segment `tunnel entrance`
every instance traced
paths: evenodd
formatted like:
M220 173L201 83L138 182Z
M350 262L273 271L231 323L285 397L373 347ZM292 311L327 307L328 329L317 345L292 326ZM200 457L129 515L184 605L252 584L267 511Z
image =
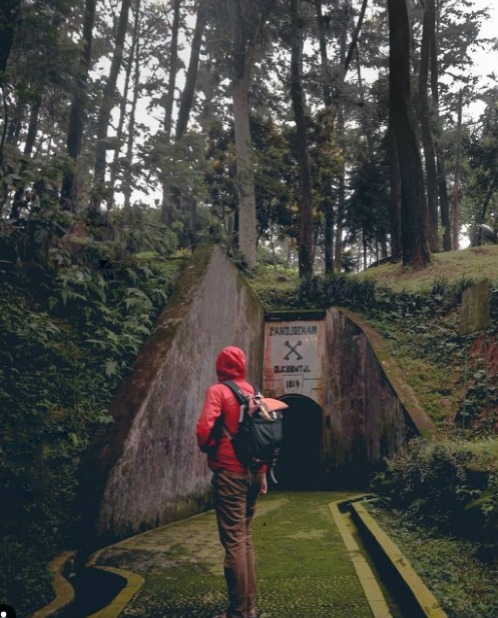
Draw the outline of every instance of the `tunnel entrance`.
M283 428L284 438L281 453L274 473L278 481L276 488L291 490L308 490L319 489L321 484L320 463L321 433L321 423L322 411L319 405L309 398L301 395L285 395L279 398L290 407L284 411L284 419Z

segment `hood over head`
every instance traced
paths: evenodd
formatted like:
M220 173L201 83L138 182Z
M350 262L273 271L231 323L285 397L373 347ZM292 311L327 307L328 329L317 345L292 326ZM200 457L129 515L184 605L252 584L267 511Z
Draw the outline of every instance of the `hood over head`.
M228 346L222 350L218 356L216 363L216 370L218 378L220 382L226 380L237 378L244 379L246 375L246 357L244 351L237 347L233 346Z

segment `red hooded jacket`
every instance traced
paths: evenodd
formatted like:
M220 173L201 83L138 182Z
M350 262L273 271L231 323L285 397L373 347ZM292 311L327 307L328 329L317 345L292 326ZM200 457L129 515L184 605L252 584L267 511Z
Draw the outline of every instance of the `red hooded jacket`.
M246 374L246 358L244 353L241 349L234 346L228 346L221 351L216 362L216 369L219 382L209 387L206 393L205 401L196 428L197 443L202 450L213 446L208 459L209 467L213 470L225 470L235 472L244 472L245 469L236 456L229 438L222 431L220 437L213 436L213 429L217 420L221 415L224 424L230 435L234 435L238 429L240 412L239 403L229 387L221 383L226 380L231 380L239 386L243 393L248 395L254 393L254 388L245 380Z

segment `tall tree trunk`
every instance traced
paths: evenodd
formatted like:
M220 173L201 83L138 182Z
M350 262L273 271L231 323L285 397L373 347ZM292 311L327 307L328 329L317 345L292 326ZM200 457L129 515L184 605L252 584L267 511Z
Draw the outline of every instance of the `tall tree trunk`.
M120 101L119 118L116 133L116 138L120 147L115 150L113 161L110 167L110 186L107 201L107 209L110 210L114 203L115 186L118 179L119 169L119 160L123 143L123 132L127 109L131 77L135 64L136 52L138 37L140 14L140 0L135 0L135 15L131 45L126 65L125 77L122 96Z
M441 224L443 228L443 251L451 251L452 249L451 223L450 216L450 205L446 175L444 157L440 149L438 139L435 143L436 151L436 159L438 174L438 187L440 199Z
M340 170L338 176L337 209L335 235L334 267L337 272L341 272L342 266L343 237L345 213L346 209L345 203L346 199L345 180L345 156L341 157ZM345 152L345 136L344 138L345 129L343 103L340 99L337 103L337 125L338 143L343 153Z
M134 29L134 73L133 94L129 116L125 171L123 180L124 208L129 211L131 208L132 182L132 173L133 153L135 137L135 122L140 83L140 48L139 25L139 20L137 16L136 19ZM137 4L137 15L138 17L140 6L140 0L136 0Z
M257 225L253 162L252 157L252 143L250 131L250 120L249 91L254 53L260 37L262 22L262 15L248 15L246 11L251 11L251 6L244 7L244 0L228 0L229 4L234 55L234 74L232 88L236 160L236 178L239 210L238 223L238 246L249 268L253 268L256 264L256 229Z
M454 250L459 250L459 196L460 174L461 147L462 135L462 121L463 93L461 89L458 96L457 138L456 155L455 163L454 180L452 195L451 222L452 244Z
M207 16L207 0L200 0L198 9L196 22L190 50L190 57L185 80L185 84L180 99L176 125L175 138L178 141L182 138L188 125L189 118L192 106L197 78L198 67L202 40L206 24Z
M477 213L475 220L475 229L471 243L472 246L478 246L482 245L483 239L483 235L481 225L485 223L487 213L491 200L498 188L498 166L493 170L492 174L486 195L480 208Z
M439 48L436 24L434 26L435 32L432 43L431 56L431 91L433 116L434 120L433 125L434 140L436 153L436 159L438 178L438 185L441 222L443 229L443 251L451 251L453 245L452 240L450 210L450 203L446 176L445 161L440 142L441 128L439 109L439 65L438 61L439 53Z
M78 199L75 181L78 158L81 152L84 118L87 105L87 86L91 55L91 51L96 7L97 0L86 0L85 7L83 28L82 49L79 64L75 91L70 109L67 139L67 150L71 163L64 168L61 195L62 204L71 209L77 204Z
M165 138L169 144L171 138L173 108L175 95L175 88L178 69L178 41L180 21L180 4L181 0L174 0L173 7L173 15L172 34L170 50L169 75L168 86L165 101L164 132ZM162 223L169 224L176 218L175 215L176 206L175 201L175 187L171 186L168 180L164 180L162 190L161 217Z
M431 52L435 35L435 5L434 0L427 0L424 13L422 42L421 47L421 57L419 73L418 94L418 105L426 173L428 214L427 223L427 234L430 250L434 252L439 252L438 223L438 176L436 162L436 154L432 126L433 122L428 93L428 83Z
M1 143L5 142L16 147L18 143L21 129L26 116L26 102L17 101L14 111L13 117L8 117L8 107L4 106L4 127L3 132L5 136ZM7 103L6 98L3 103ZM3 94L5 98L5 90Z
M401 213L402 193L400 169L399 168L399 158L396 141L393 128L391 122L389 123L387 138L390 167L390 206L389 211L391 246L391 256L394 261L398 261L402 259Z
M302 85L302 59L303 37L301 22L301 0L291 0L291 37L292 41L291 52L291 97L296 127L296 142L297 156L300 168L300 221L298 254L299 264L299 276L303 278L311 275L313 271L312 255L313 251L313 225L311 179L311 169L309 155L307 121L304 96Z
M421 159L414 128L410 97L410 56L409 47L410 33L406 0L388 0L390 50L389 55L390 114L398 151L402 189L402 205L401 220L402 226L403 264L418 267L426 266L430 261L426 235L426 213L427 209L424 191L424 183Z
M250 269L256 265L256 207L252 158L252 150L250 130L248 97L249 85L249 75L245 75L242 79L238 79L233 85L232 91L234 115L235 141L237 178L237 189L239 206L238 231L238 245Z
M181 0L174 0L173 7L173 18L170 49L170 66L167 93L165 104L164 129L165 134L170 138L171 137L173 110L175 95L175 89L179 63L178 48L178 43L180 23L180 10Z
M96 149L96 159L94 169L94 177L91 201L91 210L98 211L105 192L106 156L108 148L108 131L111 115L115 102L115 96L117 80L121 66L125 39L128 22L131 0L122 0L116 36L114 51L108 78L104 88L103 98L99 112L97 122Z
M3 150L7 135L7 128L9 123L7 98L4 86L4 76L7 65L14 40L17 23L20 18L20 14L21 0L3 0L0 4L0 87L2 91L2 100L4 115L2 132L0 138L0 169L3 165ZM6 196L8 192L7 185L2 178L2 193L1 204L3 205Z
M39 114L42 103L42 92L39 92L37 97L31 106L26 140L23 153L25 159L21 160L20 169L20 175L23 177L27 167L27 161L31 156L35 142L37 133ZM21 208L23 206L26 187L23 181L23 184L16 191L12 201L11 218L14 219L19 219Z
M180 98L177 117L175 136L176 141L179 141L183 136L187 128L194 97L200 56L201 45L206 25L207 17L208 0L200 0L198 7L195 27L190 48L190 55L189 62L185 78L185 84L182 92ZM190 208L190 226L192 230L195 229L197 218L197 204L195 199L192 195L189 200Z
M357 47L357 45L368 3L368 0L363 0L359 15L357 24L354 30L352 35L352 39L345 59L344 66L343 77L344 79L348 70L355 51Z
M356 61L357 77L359 96L359 102L361 107L360 114L361 124L365 137L369 153L373 153L373 138L371 124L369 121L369 117L366 104L365 106L365 93L364 82L362 78L360 54L359 51L359 47L357 44L355 57Z
M31 106L27 134L23 154L27 157L31 156L34 146L38 128L39 114L41 109L43 98L43 91L38 93L37 97Z
M332 79L330 73L330 66L327 51L327 42L322 7L322 0L315 0L315 2L319 39L320 61L320 66L322 77L322 87L324 104L328 109L332 104Z
M0 4L0 88L4 84L4 75L7 65L12 47L17 26L20 16L21 0L3 0Z
M319 38L320 62L322 77L322 81L323 99L326 110L327 131L328 129L331 133L333 129L332 110L332 81L329 69L329 61L327 51L327 45L322 6L322 0L315 0L316 13L317 19ZM331 274L334 270L334 221L333 198L332 192L331 179L329 179L323 187L324 219L324 258L325 274Z
M352 53L347 52L347 33L344 27L340 36L340 65L342 69L342 73L337 87L335 93L335 104L337 141L343 155L341 158L340 169L337 179L338 183L337 200L336 226L335 231L334 264L335 270L339 273L342 269L343 236L345 213L346 209L345 204L346 193L345 186L345 153L346 149L345 134L344 102L343 96L345 76L349 68L349 63L345 62L347 57L352 58ZM359 27L354 30L359 33ZM353 48L350 45L349 52Z

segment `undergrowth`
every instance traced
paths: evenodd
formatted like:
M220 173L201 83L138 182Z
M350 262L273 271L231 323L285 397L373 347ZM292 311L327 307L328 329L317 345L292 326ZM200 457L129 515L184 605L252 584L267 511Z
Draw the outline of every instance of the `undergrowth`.
M489 439L471 442L452 440L417 440L412 441L406 448L388 460L385 471L378 473L372 481L371 488L380 497L379 508L373 507L374 513L389 534L412 561L419 573L442 603L449 616L474 618L497 615L498 605L495 582L498 569L498 441Z
M498 601L496 593L496 581L498 577L498 565L483 561L479 556L480 544L451 535L437 533L433 530L413 521L402 511L383 508L372 502L367 508L382 527L397 545L402 553L416 569L418 574L436 597L449 618L480 618L498 615Z
M46 567L48 560L63 548L78 544L72 536L78 521L73 505L77 490L77 472L80 459L96 429L113 421L108 414L109 405L172 288L180 263L128 254L125 258L109 251L109 245L94 244L76 259L70 254L59 250L57 260L44 264L28 263L0 271L0 432L2 436L0 453L0 598L16 608L19 617L25 615L49 600L53 593Z

